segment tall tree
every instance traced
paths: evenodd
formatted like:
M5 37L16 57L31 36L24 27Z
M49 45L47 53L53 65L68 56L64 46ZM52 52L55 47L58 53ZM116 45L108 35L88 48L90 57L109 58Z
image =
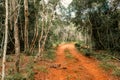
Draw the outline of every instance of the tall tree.
M111 49L117 50L115 49L120 49L119 44L116 44L114 43L119 41L119 33L120 34L118 30L117 30L119 23L118 25L119 15L120 14L117 9L119 5L120 0L113 0L111 3L107 0L73 0L73 3L72 4L76 14L75 13L75 18L72 19L73 22L77 25L79 30L84 30L84 34L89 33L87 34L89 37L88 45L90 45L97 49L108 49L113 50ZM91 42L94 43L92 46ZM86 33L85 31L88 29L88 30ZM118 36L114 36L117 35L118 35Z
M18 18L20 6L18 6L19 4L18 5L18 0L12 0L13 10L15 11L14 14L14 34L15 44L15 48L16 60L15 64L16 68L16 71L19 72L19 68L20 56L20 46L19 35L18 22ZM18 7L17 9L15 8Z
M28 50L29 46L28 41L28 21L29 23L28 14L28 0L24 0L24 11L25 21L24 34L24 49L25 51Z
M5 80L5 68L6 56L7 47L8 35L8 0L5 0L6 13L5 26L5 35L4 48L3 55L2 68L2 80Z

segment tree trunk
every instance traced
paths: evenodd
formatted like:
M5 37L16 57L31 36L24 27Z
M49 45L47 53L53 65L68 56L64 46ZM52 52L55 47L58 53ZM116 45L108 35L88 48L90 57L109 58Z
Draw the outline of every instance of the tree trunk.
M120 21L118 21L118 28L120 31Z
M38 37L38 16L36 14L36 20L35 29L35 33L32 41L30 47L30 51L32 54L34 47L35 43Z
M43 32L44 26L44 22L42 23L42 27L41 31L42 29L41 34L38 41L38 52L36 56L35 57L34 61L36 62L37 58L40 56L41 52L41 41L43 37L43 34L44 30ZM43 19L42 21L44 21Z
M5 80L5 68L6 56L7 47L8 35L8 0L5 0L6 12L5 27L5 35L4 48L3 55L2 68L2 80Z
M24 0L24 11L25 21L24 34L24 51L27 51L29 47L28 42L28 19L29 21L28 16L28 0Z
M18 21L19 9L20 7L15 11L14 16L14 34L15 44L15 48L16 60L15 64L16 68L16 72L19 72L19 68L20 64L19 66L20 60L20 47L19 36L18 23L17 25ZM15 9L18 4L18 0L12 0L13 2L12 1L13 5L13 10L15 10Z

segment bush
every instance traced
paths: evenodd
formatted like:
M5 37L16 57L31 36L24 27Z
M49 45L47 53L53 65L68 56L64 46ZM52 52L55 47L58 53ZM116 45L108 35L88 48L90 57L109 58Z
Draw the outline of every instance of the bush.
M75 43L75 46L79 51L81 47L81 43L77 43L79 42Z

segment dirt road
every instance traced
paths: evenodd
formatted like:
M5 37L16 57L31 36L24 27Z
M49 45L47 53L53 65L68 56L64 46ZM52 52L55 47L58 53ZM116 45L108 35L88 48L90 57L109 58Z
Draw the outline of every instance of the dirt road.
M45 76L47 77L43 79L45 80L117 80L114 78L99 67L99 65L97 61L93 59L88 58L80 54L76 49L74 45L75 44L70 43L72 44L63 44L58 47L56 53L57 55L55 63L54 61L54 66L53 66L49 68L49 73ZM43 80L41 79L35 79L38 80Z

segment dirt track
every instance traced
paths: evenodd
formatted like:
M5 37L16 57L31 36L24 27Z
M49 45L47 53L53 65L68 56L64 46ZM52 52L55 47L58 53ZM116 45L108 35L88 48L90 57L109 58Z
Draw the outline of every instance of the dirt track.
M110 75L103 70L97 65L99 65L97 61L96 63L96 60L88 58L84 56L79 53L78 52L75 47L74 44L70 43L72 44L63 44L58 47L56 52L57 56L56 61L53 63L59 66L54 68L49 68L49 72L46 76L46 78L42 79L38 79L38 78L35 80L118 80L116 79L115 79ZM66 58L66 54L65 50L67 49L72 56L72 58Z

